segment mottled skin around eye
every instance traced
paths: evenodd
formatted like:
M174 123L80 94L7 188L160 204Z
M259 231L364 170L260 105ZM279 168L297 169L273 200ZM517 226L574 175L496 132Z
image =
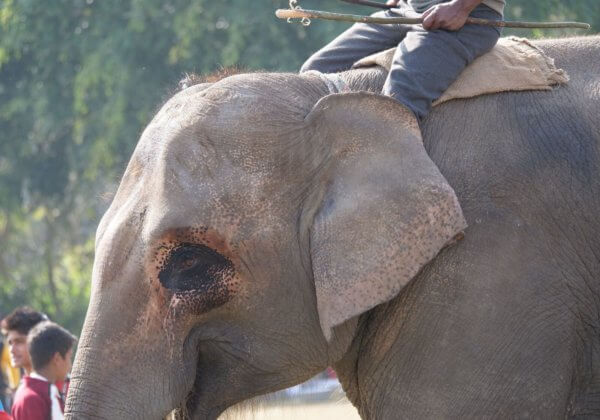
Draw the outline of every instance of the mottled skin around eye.
M199 315L221 306L231 300L239 289L240 284L234 263L228 255L231 251L229 246L213 232L205 227L196 228L192 227L171 230L164 235L157 245L151 261L150 280L155 287L155 292L169 301L170 316L178 317L182 314Z
M204 245L189 243L183 243L172 250L164 267L158 275L161 285L174 293L176 299L187 301L191 306L192 311L196 313L202 313L221 306L232 298L232 291L229 287L235 276L235 270L231 261L212 249Z

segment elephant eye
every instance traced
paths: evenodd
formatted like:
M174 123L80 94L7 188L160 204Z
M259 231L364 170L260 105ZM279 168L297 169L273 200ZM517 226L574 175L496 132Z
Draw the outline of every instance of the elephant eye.
M215 287L219 282L233 275L234 269L231 261L216 251L204 245L184 243L172 250L165 264L159 274L159 280L164 287L174 292L189 292L196 291L200 292L208 290Z
M183 252L175 254L174 268L180 271L185 270L191 268L198 262L199 258L199 253L188 250L183 251Z

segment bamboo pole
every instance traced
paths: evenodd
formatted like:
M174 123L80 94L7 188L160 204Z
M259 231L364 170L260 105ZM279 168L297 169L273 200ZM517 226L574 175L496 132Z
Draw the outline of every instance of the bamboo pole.
M377 17L336 13L301 9L278 9L275 14L279 19L318 19L349 22L360 23L387 24L422 24L423 18L395 17ZM510 21L498 21L469 17L466 24L474 24L488 26L514 28L538 28L542 29L551 28L571 28L590 29L590 25L586 23L574 22L532 22Z
M388 9L394 8L395 6L384 4L386 3L381 3L368 0L340 0L347 3L373 7L377 8Z

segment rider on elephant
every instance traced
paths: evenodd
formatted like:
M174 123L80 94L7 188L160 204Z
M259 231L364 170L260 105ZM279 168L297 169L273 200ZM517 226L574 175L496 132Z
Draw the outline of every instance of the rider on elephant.
M356 24L312 56L302 67L301 72L313 70L325 73L332 73L348 70L359 59L380 51L398 46L382 94L392 97L410 109L420 121L428 114L434 101L439 98L473 60L492 49L498 41L501 32L499 28L472 24L465 25L468 16L493 20L502 20L505 0L388 0L387 4L397 8L375 13L377 17L391 17L414 13L423 13L423 26L396 24L392 25Z

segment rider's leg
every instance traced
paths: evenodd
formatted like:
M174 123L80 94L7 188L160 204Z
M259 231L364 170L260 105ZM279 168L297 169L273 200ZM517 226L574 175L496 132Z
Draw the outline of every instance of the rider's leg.
M358 23L354 25L309 58L301 68L301 72L315 70L324 73L333 73L348 70L358 60L374 53L394 47L403 40L407 32L414 27L403 25L379 25ZM389 11L382 11L372 15L379 17L385 17L399 16Z
M422 120L429 112L432 102L439 98L456 79L468 64L478 57L491 49L496 43L500 35L500 30L496 28L478 25L465 25L462 29L455 31L438 30L427 31L420 27L415 27L410 31L399 45L394 56L392 67L385 84L382 93L394 98L408 107ZM501 15L484 5L480 5L472 12L470 16L489 19L502 19Z

